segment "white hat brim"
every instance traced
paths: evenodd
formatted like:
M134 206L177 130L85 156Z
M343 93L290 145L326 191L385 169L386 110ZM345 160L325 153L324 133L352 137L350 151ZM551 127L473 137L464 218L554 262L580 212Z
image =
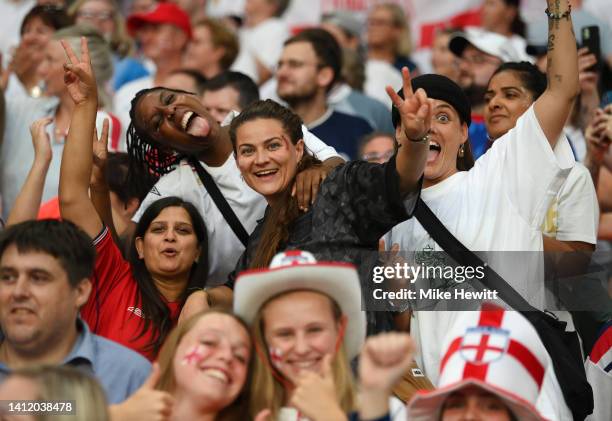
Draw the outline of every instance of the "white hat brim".
M282 293L300 290L309 290L319 292L328 296L338 304L342 312L347 318L348 323L345 331L344 342L348 358L352 359L358 355L364 343L366 332L366 319L365 312L361 310L362 297L359 278L355 267L348 264L320 262L260 270L251 270L240 274L235 283L233 306L234 313L243 318L247 323L252 324L259 310L269 299Z
M508 407L517 418L522 421L546 421L532 404L506 390L500 388L476 379L466 379L459 382L431 391L421 391L415 394L407 406L408 419L412 421L439 421L441 413L440 412L445 401L448 396L466 386L473 385L481 388L499 397Z

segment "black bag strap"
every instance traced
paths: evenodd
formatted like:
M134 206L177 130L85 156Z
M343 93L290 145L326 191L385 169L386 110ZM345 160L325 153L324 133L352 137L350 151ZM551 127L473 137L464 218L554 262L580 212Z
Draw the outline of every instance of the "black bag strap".
M188 158L191 165L196 171L204 186L212 198L215 204L232 230L245 247L247 247L249 235L244 227L223 195L211 176L203 167L197 159L193 158Z
M575 351L576 347L571 340L577 340L576 335L564 331L565 324L534 308L513 289L503 278L487 265L473 252L463 245L457 238L452 235L424 202L419 197L414 215L421 224L436 242L441 247L459 264L466 266L485 266L485 277L480 281L486 286L497 291L502 300L525 316L536 330L552 359L553 365L566 402L576 420L583 419L593 412L593 395L591 387L587 380L580 353Z
M465 266L478 267L484 267L485 275L480 281L487 287L497 291L502 300L515 309L525 311L539 311L532 306L511 286L496 272L488 265L484 263L482 259L464 245L455 236L454 237L420 197L419 199L414 214L419 222L431 236L436 243L454 259L457 263Z

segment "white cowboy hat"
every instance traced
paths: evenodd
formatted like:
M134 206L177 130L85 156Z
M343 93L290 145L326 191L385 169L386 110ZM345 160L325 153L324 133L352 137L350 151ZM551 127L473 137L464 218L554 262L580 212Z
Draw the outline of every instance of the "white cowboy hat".
M408 419L419 421L439 421L445 400L453 393L471 385L479 387L499 397L518 420L539 421L544 420L535 407L543 383L548 363L546 350L533 326L518 312L508 311L490 304L485 304L479 312L464 312L453 326L446 338L443 357L440 364L440 375L438 387L435 391L417 393L408 405Z
M296 250L279 253L273 258L269 269L251 270L243 272L237 277L234 292L233 309L235 314L241 317L250 325L254 320L256 315L262 306L271 299L283 293L301 290L307 290L319 292L328 296L338 304L342 312L347 318L347 324L344 337L344 343L348 358L352 359L358 355L364 343L366 332L366 319L365 312L361 310L361 302L362 298L359 278L356 268L351 264L336 262L317 262L312 253Z

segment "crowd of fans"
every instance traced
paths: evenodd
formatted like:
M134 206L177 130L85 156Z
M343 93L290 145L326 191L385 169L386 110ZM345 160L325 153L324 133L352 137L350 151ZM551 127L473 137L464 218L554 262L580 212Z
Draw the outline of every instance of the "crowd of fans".
M519 0L482 0L476 21L464 26L452 21L435 29L430 48L416 52L410 11L405 1L361 1L321 15L317 25L297 26L286 16L312 0L176 1L136 0L0 0L2 66L0 70L0 194L3 229L0 233L0 419L337 421L342 420L611 420L612 412L612 29L597 1L541 0L541 19L524 22ZM386 275L401 264L453 270L453 277ZM487 300L448 300L445 294L476 296L482 291L496 290ZM465 280L456 267L485 275ZM386 273L382 284L373 274ZM412 298L425 290L427 299Z

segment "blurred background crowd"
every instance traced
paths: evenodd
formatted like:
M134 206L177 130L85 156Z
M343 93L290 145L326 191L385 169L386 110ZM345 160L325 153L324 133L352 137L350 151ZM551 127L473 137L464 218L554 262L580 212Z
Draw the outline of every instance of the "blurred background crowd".
M472 250L522 251L513 218L525 219L523 203L538 216L528 222L542 242L530 252L596 252L607 281L596 289L605 302L597 311L558 316L580 334L580 349L595 397L595 412L590 420L609 420L612 416L612 5L609 0L569 0L577 57L577 91L566 119L558 123L573 164L566 181L545 183L545 166L561 157L552 140L553 154L527 148L510 157L502 156L502 146L495 147L515 126L536 139L548 128L531 132L516 121L558 84L570 83L559 75L551 75L551 53L559 43L548 26L565 18L543 14L548 3L543 0L0 0L0 201L3 221L12 226L0 241L0 257L35 249L58 258L67 272L71 289L39 305L49 332L71 326L73 337L47 338L55 346L62 343L56 354L34 359L39 363L87 366L102 385L80 378L78 371L29 368L27 352L19 357L19 329L9 322L21 312L35 311L28 294L5 291L5 302L0 284L0 388L2 399L59 399L67 394L87 401L93 414L78 419L105 419L106 403L113 419L191 419L188 414L208 412L212 419L265 419L268 409L279 419L442 419L442 413L471 406L471 396L490 412L501 406L510 419L569 419L575 408L555 379L553 389L545 389L552 367L549 351L537 343L538 334L514 313L495 308L499 324L528 349L540 378L523 359L525 379L512 383L512 364L479 383L466 373L476 365L453 360L453 341L470 341L464 328L488 326L487 318L461 314L462 332L450 328L456 314L434 322L409 313L406 321L397 316L394 330L369 317L357 327L339 322L359 309L345 308L338 291L306 283L332 301L331 318L340 326L338 338L320 342L335 353L343 342L343 361L322 363L320 384L274 365L283 341L250 333L243 320L226 311L180 314L190 292L197 289L211 307L217 296L208 287L228 288L235 312L247 322L263 326L272 312L256 308L257 316L236 306L267 293L281 319L293 306L317 313L317 300L301 294L284 307L282 294L300 294L272 283L279 294L234 290L234 270L256 267L240 257L246 246L223 212L213 215L217 200L202 196L202 183L180 137L165 143L156 137L174 135L157 116L185 92L190 95L215 122L206 122L189 112L172 117L190 135L204 130L218 145L196 151L250 235L263 217L266 203L235 167L239 113L270 98L302 119L307 150L314 152L324 168L344 161L385 164L399 153L397 145L404 122L397 113L399 101L386 90L389 85L397 92L410 72L431 99L446 101L465 125L467 142L457 143L455 152L449 142L431 142L427 162L450 163L454 172L475 169L468 187L518 199L509 209L496 209L496 221L472 218L470 228L446 215L460 214L476 199L467 192L452 205L435 204L446 199L430 191L422 196L440 218L461 228L448 228ZM167 295L139 242L168 208L182 208L198 238L180 293ZM74 67L82 55L82 38L86 38L97 97L92 169L62 162L82 160L79 149L65 150L86 117L79 96L92 86L83 75L65 66L68 49L78 54L68 60ZM238 368L204 367L223 385L223 396L196 393L206 388L188 370L207 361L209 343L194 339L214 335L216 344L229 342ZM380 251L428 250L414 226L392 223ZM29 219L69 219L93 238L98 257L72 249L92 245L75 227L27 226ZM338 390L338 408L312 410L316 392ZM351 361L359 360L356 383L366 392L362 408L353 401ZM80 209L70 186L82 183L95 207ZM76 286L95 265L94 298ZM475 174L506 174L506 169L522 181L474 180ZM255 405L243 386L245 382L267 391ZM368 328L368 334L354 345L344 330ZM122 333L134 316L147 320L142 330ZM537 209L523 188L551 199ZM184 398L192 392L213 408L196 408ZM109 198L108 215L102 215L98 203L98 188ZM425 174L424 192L445 178ZM375 202L366 181L356 177L354 183L363 183L364 201ZM435 353L429 353L424 337L435 331ZM268 363L254 368L248 362L257 352ZM293 390L282 402L272 396L281 389ZM383 330L409 331L417 342L398 333L381 334ZM347 274L339 271L330 278L354 275L359 298L357 271ZM520 389L535 378L536 392ZM11 282L2 263L0 271L5 286ZM265 268L281 246L269 250ZM233 122L229 134L214 131ZM274 212L280 226L288 215ZM51 246L54 241L71 243L73 247ZM435 115L440 125L453 117ZM528 172L542 161L542 173ZM417 390L426 389L405 410ZM54 393L57 383L65 386L66 392ZM537 276L527 268L517 276ZM100 215L88 222L87 210ZM295 194L306 211L301 190ZM159 204L160 197L181 196Z

